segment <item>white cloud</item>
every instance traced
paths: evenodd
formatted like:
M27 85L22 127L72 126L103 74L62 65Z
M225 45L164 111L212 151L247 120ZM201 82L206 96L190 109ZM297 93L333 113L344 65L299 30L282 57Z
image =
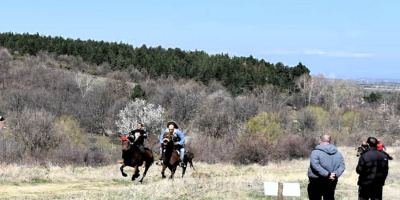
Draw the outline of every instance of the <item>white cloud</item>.
M335 57L354 57L358 58L363 57L370 57L374 55L367 53L361 53L343 52L328 52L320 50L307 50L303 52L305 53L303 54L312 55L321 55Z
M317 55L321 56L340 57L350 57L357 58L368 57L372 57L373 55L369 53L362 53L342 52L338 51L334 52L329 52L321 50L313 50L297 51L277 50L271 50L273 51L268 51L264 53L267 55L302 55L300 54L307 55Z

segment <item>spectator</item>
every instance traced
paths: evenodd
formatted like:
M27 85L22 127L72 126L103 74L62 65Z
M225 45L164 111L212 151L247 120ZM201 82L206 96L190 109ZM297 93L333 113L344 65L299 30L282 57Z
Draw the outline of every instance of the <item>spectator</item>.
M381 200L382 198L383 187L389 170L388 159L387 155L380 151L379 151L377 147L378 143L377 139L373 137L369 137L367 141L369 148L360 156L356 171L359 175L358 183L359 187L359 191L358 192L359 196L359 200Z
M345 170L345 166L343 158L341 154L334 145L330 143L331 139L330 135L325 134L320 137L319 143L312 152L310 158L310 166L308 170L309 183L307 191L310 200L321 200L321 196L325 200L334 200L335 190L339 178Z

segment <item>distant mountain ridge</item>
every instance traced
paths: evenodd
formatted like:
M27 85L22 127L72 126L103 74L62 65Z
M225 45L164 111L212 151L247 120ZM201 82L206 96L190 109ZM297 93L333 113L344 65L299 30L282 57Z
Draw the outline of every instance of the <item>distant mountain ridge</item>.
M399 79L395 79L381 78L358 78L360 79L356 79L354 80L360 82L377 83L400 83L400 77Z

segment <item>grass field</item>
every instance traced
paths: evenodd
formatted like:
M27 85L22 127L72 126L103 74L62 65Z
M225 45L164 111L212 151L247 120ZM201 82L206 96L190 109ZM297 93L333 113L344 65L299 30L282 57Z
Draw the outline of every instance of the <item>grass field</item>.
M130 180L133 170L127 167L128 177L121 177L118 164L110 166L94 168L90 167L76 167L70 166L61 168L57 166L35 167L12 165L0 165L0 199L211 199L277 199L277 197L264 196L264 181L299 182L301 186L301 197L287 197L283 199L308 199L306 190L307 182L307 170L309 163L308 159L269 164L265 166L254 165L244 166L236 166L228 164L208 164L196 162L194 164L197 171L188 168L185 178L181 178L181 169L177 169L177 175L173 181L166 179L161 179L160 166L154 165L150 168L143 184ZM355 155L355 149L348 147L339 148L345 158L346 169L339 181L336 192L336 199L347 199L352 200L357 199L357 180L358 176L355 171L358 159ZM400 198L400 166L399 157L400 147L393 148L389 147L387 152L395 157L390 163L389 175L384 188L384 200L395 200Z

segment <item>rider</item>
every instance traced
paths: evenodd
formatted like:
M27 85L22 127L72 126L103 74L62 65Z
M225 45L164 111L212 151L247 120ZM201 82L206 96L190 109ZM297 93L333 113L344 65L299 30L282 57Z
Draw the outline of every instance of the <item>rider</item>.
M173 141L174 141L177 148L178 149L180 149L180 153L181 161L180 163L181 167L185 167L185 165L183 161L185 149L184 148L185 138L181 130L179 130L177 125L176 123L171 121L167 123L167 129L166 129L162 132L160 136L161 152L161 160L163 151L162 147L163 145L162 146L164 134L169 132L173 133Z
M138 147L142 154L143 156L146 152L144 146L144 141L147 137L147 135L144 129L143 130L143 125L142 123L138 123L137 125L137 129L133 130L130 132L128 134L127 138L131 144L135 145ZM123 159L118 162L123 163Z
M145 152L144 144L144 140L147 139L147 135L145 131L143 129L143 125L142 123L138 123L137 125L137 129L136 129L132 131L128 134L128 138L130 141L132 143L137 146L140 150L143 155Z

